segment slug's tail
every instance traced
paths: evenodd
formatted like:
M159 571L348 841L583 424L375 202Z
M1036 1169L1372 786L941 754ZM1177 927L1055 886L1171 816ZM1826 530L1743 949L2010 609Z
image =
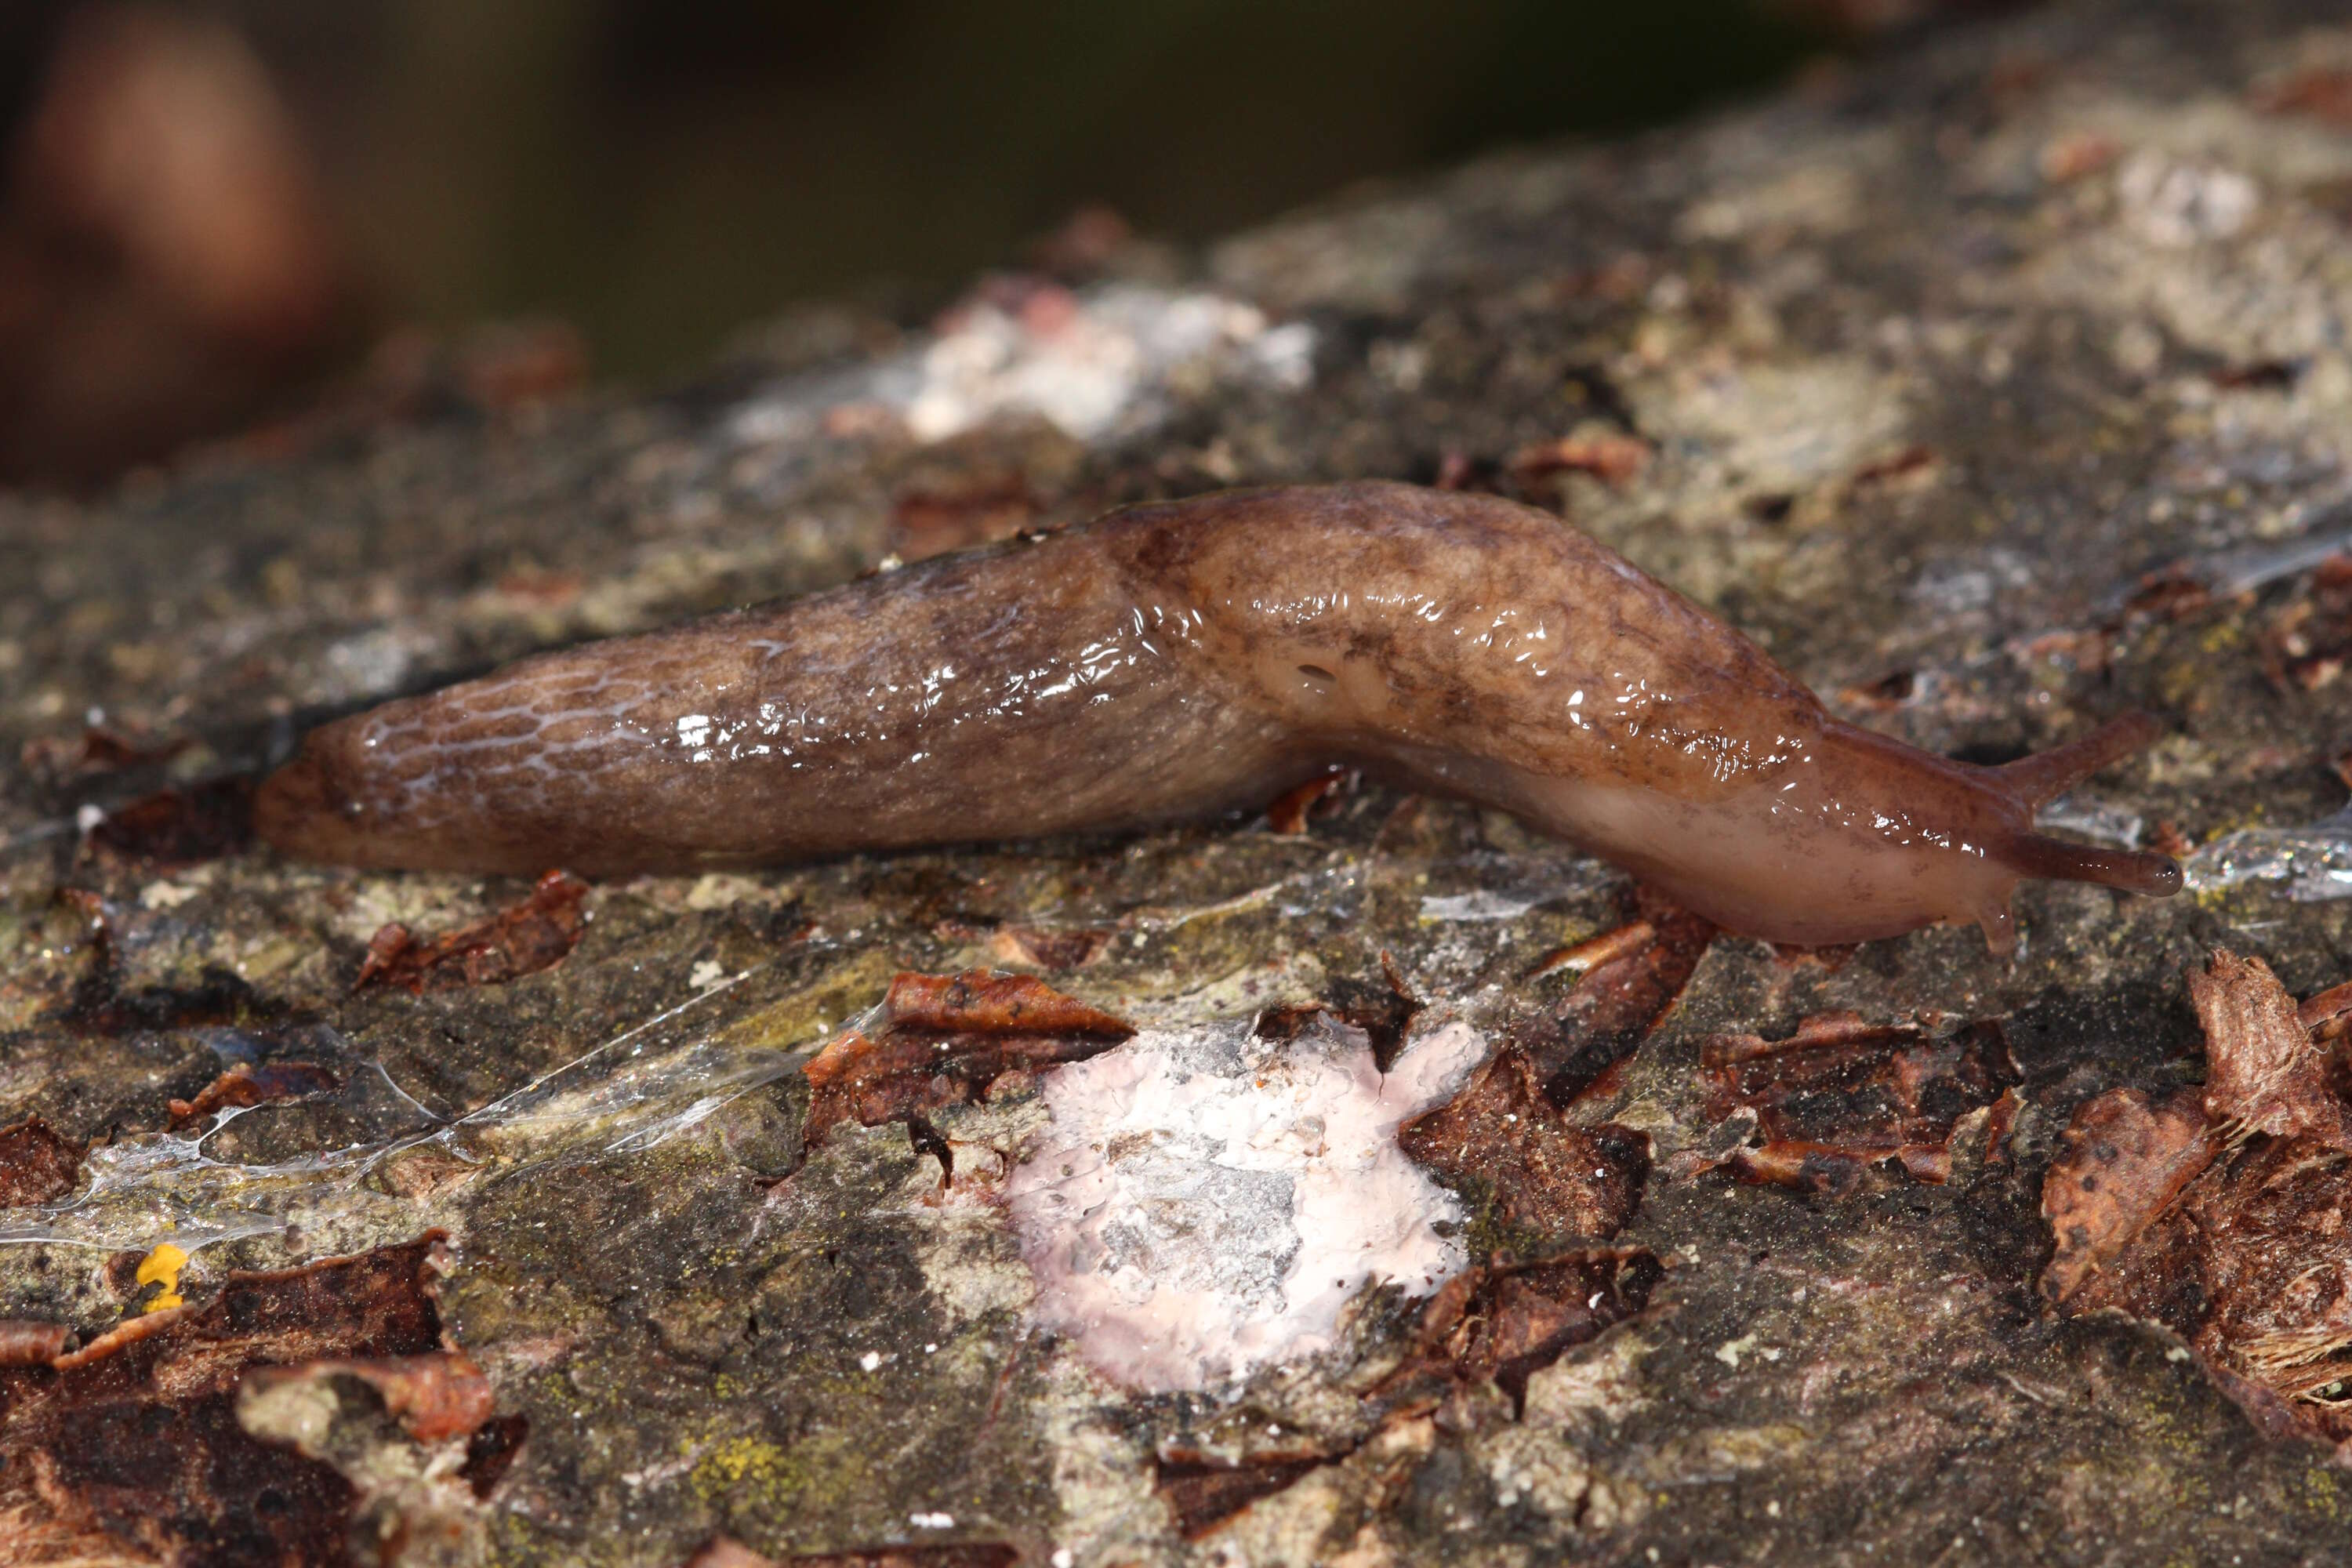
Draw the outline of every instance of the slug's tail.
M2117 762L2147 748L2163 731L2157 719L2145 712L2134 712L2112 720L2086 736L2055 748L1990 769L2001 790L2030 808L2046 804L2077 784Z
M2021 876L2035 879L2087 882L2126 891L2160 897L2177 893L2182 886L2181 868L2170 858L2156 852L2106 849L2058 839L2030 831L2016 835L2004 847L2000 858Z

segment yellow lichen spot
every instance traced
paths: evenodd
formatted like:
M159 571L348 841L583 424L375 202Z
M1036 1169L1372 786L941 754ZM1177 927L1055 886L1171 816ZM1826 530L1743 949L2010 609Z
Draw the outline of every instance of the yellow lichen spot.
M134 1276L135 1282L141 1287L160 1282L163 1288L143 1310L150 1312L184 1305L184 1299L178 1291L178 1276L188 1261L188 1255L176 1245L166 1242L156 1246L141 1263Z
M706 1452L692 1470L688 1480L698 1494L708 1501L746 1486L755 1490L771 1490L785 1470L785 1452L774 1443L750 1436L740 1436L720 1442Z
M2248 640L2245 628L2234 623L2220 622L2203 631L2196 639L2200 651L2210 654L2220 654L2242 646Z

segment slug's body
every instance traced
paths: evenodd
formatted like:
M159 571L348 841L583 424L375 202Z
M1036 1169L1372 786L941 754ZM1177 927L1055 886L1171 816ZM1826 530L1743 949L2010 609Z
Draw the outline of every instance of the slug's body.
M530 658L488 677L325 725L262 790L260 831L289 854L359 865L534 873L559 865L592 875L751 865L853 851L1125 827L1264 803L1332 762L1358 763L1420 788L1489 803L1624 866L1728 930L1800 944L1865 941L1948 919L1980 921L1996 948L2011 945L2009 893L2021 877L2063 877L2160 894L2179 886L2171 860L2069 845L2032 832L2033 806L2151 738L2146 721L2123 721L2073 746L1996 769L1948 761L1839 722L1751 643L1552 516L1491 497L1368 483L1223 493L1124 510L1038 541L925 563L800 600Z

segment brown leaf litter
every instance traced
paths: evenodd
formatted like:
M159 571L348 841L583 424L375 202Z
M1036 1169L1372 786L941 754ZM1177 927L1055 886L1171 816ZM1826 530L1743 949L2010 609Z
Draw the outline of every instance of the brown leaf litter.
M1771 1042L1753 1034L1715 1036L1702 1043L1702 1073L1707 1117L1718 1123L1741 1115L1754 1118L1755 1137L1723 1155L1697 1160L1685 1173L1722 1166L1740 1180L1817 1191L1845 1191L1873 1167L1891 1163L1915 1180L1940 1184L1951 1177L1956 1141L1978 1110L1986 1111L1973 1145L1986 1159L1998 1156L2015 1118L2020 1073L1999 1024L1980 1021L1939 1037L1913 1022L1874 1025L1850 1012L1807 1016L1790 1037Z
M1258 1500L1284 1490L1313 1471L1345 1458L1349 1448L1336 1450L1306 1445L1274 1448L1233 1458L1182 1447L1167 1447L1155 1456L1153 1489L1172 1512L1179 1531L1187 1541L1198 1541L1218 1530Z
M1385 1074L1401 1053L1412 1022L1427 1005L1412 992L1392 955L1385 950L1380 954L1381 976L1376 982L1335 975L1328 983L1328 995L1322 1000L1267 1007L1258 1015L1252 1032L1260 1038L1285 1042L1294 1037L1316 1017L1327 1015L1364 1033L1377 1067Z
M1558 1236L1603 1241L1623 1227L1637 1208L1650 1166L1649 1140L1641 1132L1612 1123L1590 1125L1570 1120L1541 1092L1525 1053L1506 1044L1450 1101L1407 1122L1398 1130L1397 1140L1408 1156L1444 1179L1482 1183L1491 1193L1497 1214L1511 1226Z
M2301 1010L2263 962L2219 950L2189 981L2206 1037L2207 1081L2157 1100L2137 1089L2110 1090L2078 1109L2044 1182L2042 1209L2055 1240L2042 1290L2067 1315L2109 1309L2158 1323L2180 1337L2262 1428L2274 1436L2310 1434L2341 1446L2352 1440L2352 1232L2346 1223L2352 1147L2342 1055L2347 988L2322 992Z
M1024 475L1016 471L991 471L962 476L940 486L908 488L893 500L889 535L894 554L909 563L949 552L1011 539L1034 524L1045 504Z
M1717 932L1701 918L1644 894L1627 924L1540 961L1537 974L1580 964L1584 973L1564 997L1517 1028L1451 1100L1402 1126L1397 1136L1407 1154L1444 1179L1479 1183L1490 1193L1496 1215L1509 1225L1564 1239L1601 1242L1617 1234L1638 1207L1650 1168L1649 1141L1643 1133L1610 1122L1571 1118L1566 1111L1580 1100L1598 1102L1613 1093L1624 1065L1675 1005Z
M63 1139L36 1115L0 1129L0 1208L50 1202L69 1193L77 1183L81 1151Z
M371 1387L420 1441L453 1440L474 1431L490 1413L489 1389L478 1370L445 1342L432 1291L439 1271L437 1232L409 1243L281 1271L228 1274L211 1301L135 1317L75 1352L63 1352L64 1325L10 1324L0 1379L0 1530L68 1531L186 1564L342 1561L357 1489L331 1465L254 1437L237 1420L238 1391L249 1376L348 1375ZM45 1360L29 1353L37 1334L58 1348ZM0 1560L15 1550L0 1534Z
M583 905L590 886L559 869L542 876L524 900L438 939L420 940L399 921L384 925L369 941L367 955L352 985L355 991L373 985L399 986L417 994L463 987L504 984L549 968L564 959L581 939L587 920Z
M2308 591L2295 595L2273 615L2257 636L2257 648L2266 678L2282 694L2315 691L2330 685L2342 675L2347 658L2352 658L2352 557L2334 554L2318 563L2312 573Z
M1612 433L1576 435L1532 444L1513 452L1507 464L1514 478L1525 484L1562 472L1584 473L1612 487L1621 487L1641 475L1653 457L1651 444L1638 437Z
M1280 1493L1318 1469L1349 1459L1379 1434L1435 1416L1440 1426L1465 1427L1500 1413L1495 1392L1508 1400L1514 1421L1525 1413L1529 1379L1570 1352L1645 1310L1665 1270L1648 1248L1628 1247L1571 1249L1527 1262L1502 1253L1454 1277L1423 1305L1412 1342L1400 1363L1362 1394L1377 1424L1370 1433L1334 1443L1300 1434L1250 1439L1240 1453L1181 1443L1162 1446L1154 1456L1154 1492L1170 1509L1179 1531L1188 1542L1207 1538L1264 1499Z
M1280 835L1296 836L1307 834L1311 819L1335 812L1341 801L1361 786L1361 771L1334 766L1282 795L1265 809L1269 830Z
M1513 1032L1513 1044L1526 1054L1548 1098L1563 1106L1584 1094L1608 1092L1613 1075L1674 1006L1717 932L1708 921L1643 892L1624 928L1554 954L1538 966L1538 973L1584 960L1582 977L1559 1002Z
M1391 1418L1434 1409L1455 1390L1492 1382L1511 1399L1514 1417L1524 1415L1528 1380L1568 1352L1644 1310L1664 1271L1658 1258L1645 1247L1580 1248L1538 1260L1521 1261L1501 1254L1449 1279L1423 1307L1414 1348L1403 1363L1373 1391Z
M177 736L152 741L100 725L89 725L71 739L47 735L26 742L20 751L20 764L26 773L52 787L75 780L163 763L187 751L193 742L187 736Z
M1005 924L996 929L988 942L990 955L999 963L1056 972L1084 967L1099 958L1116 933L1106 928L1049 928Z
M171 1127L175 1131L224 1108L247 1108L278 1100L331 1091L340 1084L333 1072L314 1063L289 1060L253 1064L238 1063L226 1069L191 1100L171 1099L167 1103Z
M1090 1058L1136 1033L1127 1021L1071 998L1034 976L974 970L950 976L903 973L892 979L875 1024L835 1037L804 1069L814 1092L803 1136L811 1145L845 1119L870 1127L894 1121L909 1121L936 1107L986 1100L1003 1080L1048 1066Z

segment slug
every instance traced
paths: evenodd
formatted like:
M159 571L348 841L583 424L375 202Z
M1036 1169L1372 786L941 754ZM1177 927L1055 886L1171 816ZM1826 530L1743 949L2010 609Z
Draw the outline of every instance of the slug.
M267 842L296 858L373 867L535 873L558 865L587 875L688 871L925 845L1128 828L1263 804L1334 763L1494 806L1622 866L1729 931L1797 945L1859 942L1944 921L1978 921L1997 952L2014 948L2010 894L2021 878L2063 879L2162 896L2181 884L2169 858L2070 844L2033 831L2035 806L2154 739L2153 721L2133 715L2054 750L1996 767L1948 760L1839 721L1751 642L1552 515L1492 497L1372 482L1225 492L1116 510L1083 527L906 567L799 599L530 658L481 678L318 728L259 791L257 826Z

